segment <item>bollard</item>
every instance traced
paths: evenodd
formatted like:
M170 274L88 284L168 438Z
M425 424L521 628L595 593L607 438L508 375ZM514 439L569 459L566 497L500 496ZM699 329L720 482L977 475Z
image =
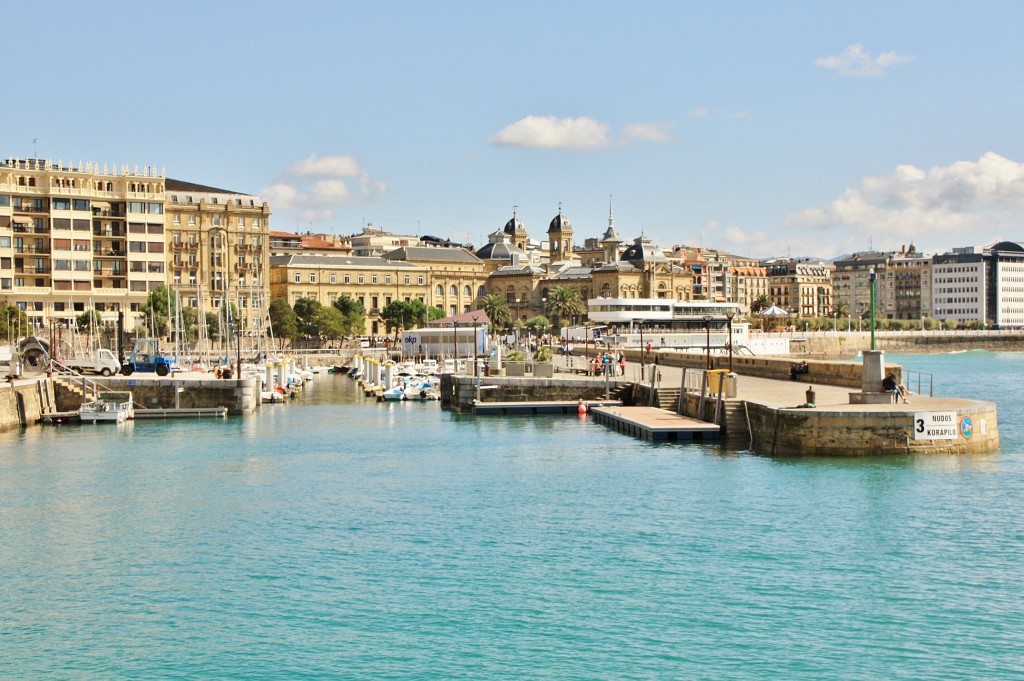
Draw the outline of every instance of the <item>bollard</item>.
M816 395L813 386L808 386L806 393L806 403L813 406L815 403Z

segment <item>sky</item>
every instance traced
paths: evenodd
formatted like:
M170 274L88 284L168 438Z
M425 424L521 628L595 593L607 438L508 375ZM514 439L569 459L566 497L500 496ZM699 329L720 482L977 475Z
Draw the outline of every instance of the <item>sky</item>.
M532 238L540 240L560 208L573 226L575 243L604 234L611 208L618 233L627 242L643 234L659 246L701 245L744 256L829 258L858 251L899 249L912 244L925 253L1024 238L1024 60L1019 49L1024 3L1014 2L745 2L458 1L444 2L208 2L142 3L49 1L4 7L8 33L6 106L0 107L0 156L164 169L169 177L259 196L271 205L271 230L355 234L368 224L394 233L432 235L481 246L516 213Z

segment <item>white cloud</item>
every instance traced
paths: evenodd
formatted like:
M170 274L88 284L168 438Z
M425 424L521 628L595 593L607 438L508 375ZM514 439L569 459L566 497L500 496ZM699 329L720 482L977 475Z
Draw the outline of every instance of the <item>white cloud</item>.
M709 116L711 112L709 108L705 106L702 106L695 109L691 114L694 117L699 118L703 118Z
M609 145L609 126L586 116L575 118L559 118L552 116L528 116L507 126L491 139L498 146L577 150L593 149Z
M386 192L387 186L385 181L374 178L354 157L347 155L312 155L291 165L276 183L261 190L260 194L267 200L273 211L296 211L304 220L329 221L333 216L333 210L339 207L369 201Z
M989 151L977 161L959 161L947 166L923 170L909 165L897 166L889 176L863 178L856 187L848 188L828 205L791 213L783 221L783 226L817 230L841 227L850 228L863 240L870 235L876 248L889 248L938 236L947 247L950 236L957 236L968 244L984 241L988 234L1018 230L1024 216L1024 165Z
M558 118L554 116L531 116L523 118L505 127L491 138L491 143L500 146L570 150L588 150L622 145L638 141L665 143L674 141L671 123L659 122L643 122L626 124L621 140L615 140L610 134L610 126L587 116L572 118Z
M357 175L360 171L360 167L358 161L350 155L320 156L314 153L305 159L297 162L289 169L289 174L298 177L349 177Z
M624 138L627 140L634 140L658 142L670 142L675 139L671 132L671 124L656 122L648 122L646 123L636 123L627 125L624 132Z
M902 55L892 51L882 53L876 56L865 50L863 45L854 43L849 46L837 55L819 58L815 60L816 65L836 71L842 77L877 77L885 75L890 67L900 64L913 61L914 57L910 55Z

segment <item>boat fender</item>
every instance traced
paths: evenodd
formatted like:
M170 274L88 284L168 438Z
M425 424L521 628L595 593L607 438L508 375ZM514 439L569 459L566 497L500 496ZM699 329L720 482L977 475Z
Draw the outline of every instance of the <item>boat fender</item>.
M578 405L578 413L581 414L585 414L588 412L588 408L586 404L581 400Z

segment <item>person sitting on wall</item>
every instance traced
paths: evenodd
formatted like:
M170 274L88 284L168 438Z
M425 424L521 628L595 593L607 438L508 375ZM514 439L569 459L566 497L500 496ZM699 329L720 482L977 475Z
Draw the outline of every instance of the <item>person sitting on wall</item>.
M909 404L909 402L906 398L910 391L902 384L897 382L896 378L894 373L890 372L882 381L882 387L884 392L888 392L897 395L898 399L902 399L904 404Z
M791 364L790 373L791 380L795 381L798 380L800 375L809 373L809 367L806 362L797 363Z

